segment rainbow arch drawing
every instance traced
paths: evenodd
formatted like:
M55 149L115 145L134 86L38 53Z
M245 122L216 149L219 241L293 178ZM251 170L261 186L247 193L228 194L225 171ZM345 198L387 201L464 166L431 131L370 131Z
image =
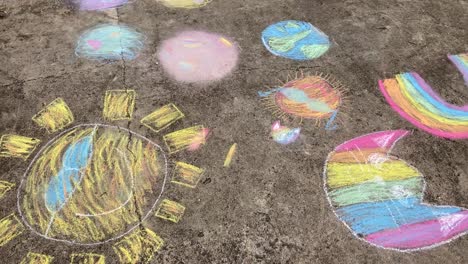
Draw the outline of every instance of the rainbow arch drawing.
M452 139L461 139L468 138L468 105L459 106L448 103L436 93L426 81L417 72L405 72L407 73L398 74L393 78L383 80L379 80L379 87L385 98L392 108L404 118L417 127L429 133L440 137ZM463 75L468 84L468 54L461 54L459 55L448 55Z
M324 188L331 206L336 216L345 224L355 237L377 247L401 251L413 251L432 248L449 242L468 233L468 210L462 207L433 205L423 202L426 184L422 172L390 153L396 143L411 132L403 130L392 131L383 131L365 135L349 140L338 146L329 154L324 169Z

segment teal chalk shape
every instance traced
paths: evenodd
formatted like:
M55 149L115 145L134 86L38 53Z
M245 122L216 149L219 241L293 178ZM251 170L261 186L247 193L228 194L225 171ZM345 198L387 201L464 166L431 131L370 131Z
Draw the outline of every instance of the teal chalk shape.
M287 20L276 23L269 26L262 32L262 39L263 43L268 50L275 55L295 60L310 60L318 58L327 52L331 45L328 36L308 22L292 20Z
M76 46L75 53L78 57L82 57L95 60L105 60L109 61L124 60L132 60L136 58L141 50L144 46L144 35L127 26L112 24L101 24L86 31L80 36Z

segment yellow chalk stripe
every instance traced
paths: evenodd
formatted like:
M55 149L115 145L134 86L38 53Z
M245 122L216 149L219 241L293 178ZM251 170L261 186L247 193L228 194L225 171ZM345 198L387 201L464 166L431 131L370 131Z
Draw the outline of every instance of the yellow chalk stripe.
M163 246L164 242L159 236L149 229L142 229L138 228L138 229L125 237L125 238L114 245L113 248L115 252L119 257L120 263L125 264L134 264L149 263L152 258L154 253L156 252Z
M190 164L185 163L181 162L176 162L176 166L174 172L171 182L177 184L183 185L183 186L191 188L195 188L201 178L202 174L204 173L204 169L199 168Z
M233 46L232 45L232 43L226 39L222 37L221 36L220 40L222 43L229 47Z
M327 170L328 184L329 188L336 188L358 184L369 181L403 180L408 178L421 176L419 172L413 168L409 166L403 161L398 160L398 161L387 162L379 164L331 163L327 164Z
M27 256L22 260L20 264L48 264L52 263L53 257L51 256L40 254L36 253L28 252Z
M231 163L232 159L236 152L237 148L237 143L233 144L230 148L228 152L224 163L224 167L229 167Z
M35 123L44 128L50 133L53 133L58 131L73 123L74 119L73 115L71 111L68 106L62 98L57 98L35 115L32 119Z
M10 241L21 234L24 230L24 227L19 220L14 214L12 214L0 220L0 246L3 246Z
M9 135L3 135L0 139L0 157L17 157L26 160L29 156L35 149L40 142L39 139L7 134Z
M165 6L175 8L188 8L186 9L198 8L204 6L213 0L158 0L156 1L162 2Z
M178 203L167 199L164 199L161 204L155 215L158 217L172 222L177 223L179 222L185 210L185 207Z
M97 254L89 253L80 253L78 254L72 254L71 257L71 264L105 264L105 257L106 256Z
M141 123L152 130L158 132L166 128L178 120L184 117L184 115L175 105L171 103L160 108L155 111L142 119Z
M131 120L133 113L135 104L136 92L133 90L110 90L106 92L104 103L103 115L105 119L113 121L118 120Z
M172 154L188 148L194 143L205 144L205 139L203 135L203 126L196 126L180 130L164 135L163 138L168 149L170 154Z
M0 181L0 198L2 198L5 194L7 192L12 189L15 185L16 184L5 181Z

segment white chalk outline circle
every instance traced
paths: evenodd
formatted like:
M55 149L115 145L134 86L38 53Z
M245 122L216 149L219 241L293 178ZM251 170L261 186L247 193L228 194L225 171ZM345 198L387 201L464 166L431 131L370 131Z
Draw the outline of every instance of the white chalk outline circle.
M128 234L141 225L151 214L161 198L164 191L168 175L168 164L166 155L162 147L146 137L130 130L122 127L102 124L80 124L64 131L52 139L45 145L41 149L35 156L28 166L23 176L17 192L17 208L23 222L33 233L46 239L61 242L65 242L71 244L89 246L98 245L102 244L119 239ZM120 131L123 130L128 132L140 138L145 140L151 144L159 150L161 154L164 159L164 177L160 192L155 201L144 217L132 227L119 235L103 241L92 243L87 243L77 242L73 240L59 239L45 236L39 232L28 223L25 219L23 213L21 209L20 199L23 185L27 177L30 170L42 153L52 144L59 138L68 132L74 129L81 127L89 127L92 126L107 128L116 129Z

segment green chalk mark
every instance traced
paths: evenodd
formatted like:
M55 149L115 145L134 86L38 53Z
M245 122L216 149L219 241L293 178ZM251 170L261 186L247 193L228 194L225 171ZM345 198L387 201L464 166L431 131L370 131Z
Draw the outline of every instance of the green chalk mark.
M305 38L310 34L313 32L310 30L306 30L308 31L301 32L294 35L289 36L285 37L272 37L268 42L271 48L276 51L283 52L287 52L294 48L296 42L297 42Z
M301 28L299 27L301 26L296 23L290 21L284 26L287 28Z
M312 59L318 58L328 51L329 47L329 45L305 45L300 48L303 53L307 58Z

